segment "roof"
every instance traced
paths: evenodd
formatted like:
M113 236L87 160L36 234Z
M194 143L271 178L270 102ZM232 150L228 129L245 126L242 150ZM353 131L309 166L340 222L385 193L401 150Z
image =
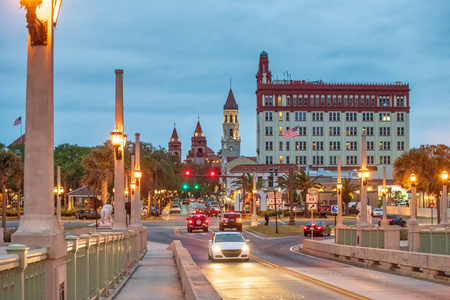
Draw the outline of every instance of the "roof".
M88 187L82 187L66 194L68 196L93 196L94 194L94 192L92 188ZM100 194L99 194L95 196L100 196Z
M22 135L22 136L18 138L10 144L7 148L9 148L23 143L24 145L25 141L25 134Z
M173 132L171 137L171 141L178 141L179 139L176 128L174 126Z
M199 121L198 122L194 133L198 133L198 136L201 136L203 132Z
M226 102L224 106L224 109L238 109L238 105L237 105L235 100L234 95L231 88L230 89Z
M260 54L260 56L268 56L268 53L267 52L263 50Z

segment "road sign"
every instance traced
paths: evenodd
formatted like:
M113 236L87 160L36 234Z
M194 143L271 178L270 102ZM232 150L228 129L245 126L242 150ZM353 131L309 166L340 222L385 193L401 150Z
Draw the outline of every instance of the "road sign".
M308 188L308 194L314 195L318 194L318 190L315 188Z
M338 205L332 205L331 207L331 211L332 213L337 214L338 212Z
M317 204L313 203L315 204L308 204L308 209L311 210L317 210Z
M434 208L435 207L435 203L433 202L431 203L429 203L428 207L430 208Z
M317 203L318 199L318 195L316 194L307 194L306 199L306 203L310 204L315 203Z

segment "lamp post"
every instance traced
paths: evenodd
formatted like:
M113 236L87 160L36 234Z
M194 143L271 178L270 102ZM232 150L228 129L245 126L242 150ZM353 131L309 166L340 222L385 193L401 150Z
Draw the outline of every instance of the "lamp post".
M417 180L416 176L413 172L410 176L411 188L411 203L410 208L411 208L410 212L411 216L407 223L408 225L408 237L409 251L414 252L418 252L420 247L419 232L419 226L418 222L416 218L416 197L417 199L416 190L416 180Z
M277 204L276 191L274 190L275 206L276 223L276 233L278 233L278 223L277 221L278 217L277 217L278 215L277 206L278 208ZM281 192L281 188L279 186L278 188L278 192Z
M358 172L358 176L361 180L361 191L360 195L361 209L360 213L361 215L359 222L360 227L361 226L369 226L370 224L368 223L367 214L367 186L369 175L369 170L365 168L361 168Z
M386 195L388 191L388 189L386 186L386 167L383 167L383 185L381 189L382 195L383 214L382 219L380 223L380 226L384 227L389 225L389 221L387 219L387 210Z
M441 177L443 181L443 189L442 196L440 200L440 204L441 218L439 225L439 226L443 227L447 227L449 226L447 213L448 209L448 200L447 202L448 194L447 190L448 176L448 172L444 170L441 174Z

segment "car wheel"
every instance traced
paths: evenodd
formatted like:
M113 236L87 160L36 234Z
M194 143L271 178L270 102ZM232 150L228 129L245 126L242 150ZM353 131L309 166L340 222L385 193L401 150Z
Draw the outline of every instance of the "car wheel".
M204 228L203 229L204 232L208 232L208 227Z
M188 228L188 232L192 232L192 228Z
M224 228L223 227L219 227L220 232L221 231L224 231Z
M208 250L208 260L211 260L212 258L210 252Z
M242 231L242 227L238 227L237 229L240 233Z
M87 217L85 216L81 218L87 220Z
M309 235L305 233L304 236L307 237Z

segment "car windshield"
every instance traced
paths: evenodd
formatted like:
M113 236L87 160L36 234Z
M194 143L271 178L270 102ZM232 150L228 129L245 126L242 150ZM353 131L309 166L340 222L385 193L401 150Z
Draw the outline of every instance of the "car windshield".
M395 220L399 219L399 215L388 215L387 218Z
M240 216L240 214L224 214L224 217L227 218L239 218Z
M244 242L244 240L241 234L237 234L232 233L228 234L217 234L215 238L215 242L217 243L224 242Z
M313 224L315 224L317 226L324 226L324 221L314 221ZM306 225L311 225L311 221L308 221Z
M171 206L176 208L180 206L177 204L174 204Z

